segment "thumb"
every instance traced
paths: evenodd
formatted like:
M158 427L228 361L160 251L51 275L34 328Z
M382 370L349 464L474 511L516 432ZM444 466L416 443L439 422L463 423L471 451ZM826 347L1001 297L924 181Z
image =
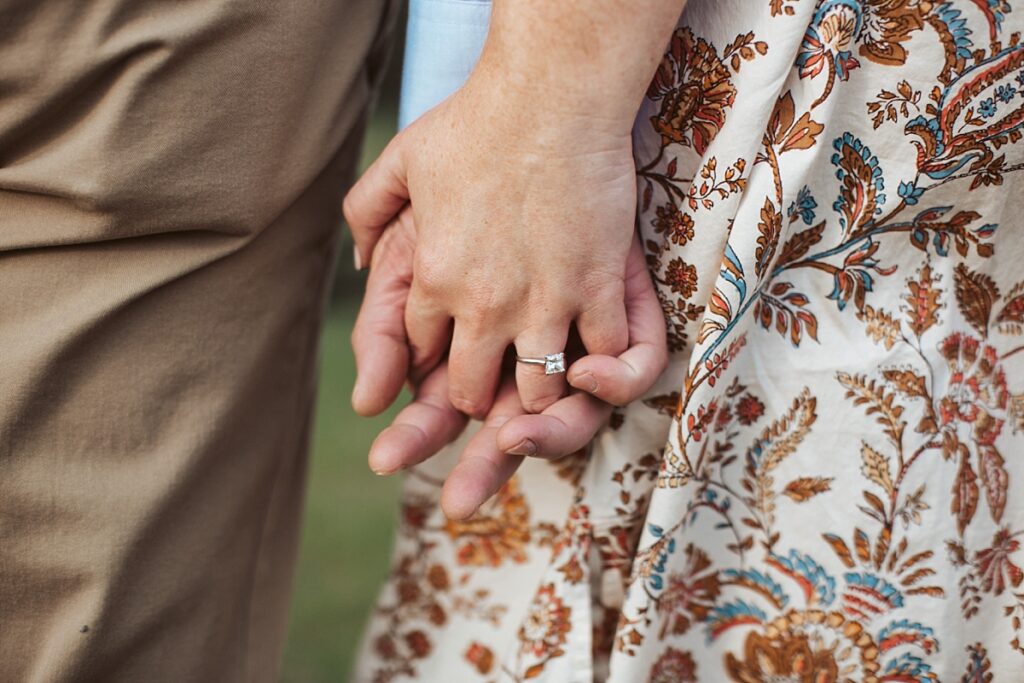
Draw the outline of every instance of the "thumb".
M404 148L404 136L400 133L389 143L380 156L363 174L348 193L343 202L343 213L354 237L356 266L358 270L369 263L375 246L383 231L409 200L407 187Z
M634 240L627 262L625 289L625 302L629 334L629 348L617 357L606 355L588 355L575 362L569 369L567 376L570 385L614 405L622 406L639 398L655 384L668 363L668 358L665 317L647 269L641 245L638 240Z

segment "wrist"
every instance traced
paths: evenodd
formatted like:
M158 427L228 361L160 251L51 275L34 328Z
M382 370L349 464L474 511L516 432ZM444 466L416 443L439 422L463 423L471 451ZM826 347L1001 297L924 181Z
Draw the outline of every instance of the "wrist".
M525 84L506 77L490 64L480 64L454 99L471 118L473 127L500 136L506 147L537 151L547 150L553 154L573 156L631 149L631 133L639 103L632 106L616 98L597 98L570 88L559 88L539 78Z

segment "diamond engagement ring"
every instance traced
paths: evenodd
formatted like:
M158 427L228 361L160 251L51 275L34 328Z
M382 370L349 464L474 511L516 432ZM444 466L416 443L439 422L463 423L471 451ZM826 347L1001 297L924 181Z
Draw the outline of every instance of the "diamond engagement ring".
M565 353L547 354L542 358L530 358L517 355L515 360L520 363L538 365L544 365L544 370L546 375L560 374L566 372L565 357Z

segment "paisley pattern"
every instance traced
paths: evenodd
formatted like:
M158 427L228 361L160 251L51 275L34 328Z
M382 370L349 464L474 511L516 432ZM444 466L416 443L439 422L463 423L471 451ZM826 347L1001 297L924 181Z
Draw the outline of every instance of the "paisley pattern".
M472 521L452 525L437 510L439 485L459 445L409 475L394 569L369 628L359 681L642 681L833 682L1020 681L1024 667L1024 276L1024 242L1016 234L1015 202L1024 188L1024 43L1024 9L1006 0L691 0L653 80L635 126L640 230L668 324L673 363L649 396L618 412L586 451L554 464L532 462Z

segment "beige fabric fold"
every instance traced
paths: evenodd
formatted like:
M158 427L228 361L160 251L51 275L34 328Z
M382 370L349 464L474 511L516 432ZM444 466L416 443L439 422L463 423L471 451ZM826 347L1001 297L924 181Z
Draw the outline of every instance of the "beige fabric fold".
M352 175L368 106L381 70L394 6L381 0L262 2L0 1L0 681L274 681L284 638L290 580L296 552L318 336L340 219L340 198Z

